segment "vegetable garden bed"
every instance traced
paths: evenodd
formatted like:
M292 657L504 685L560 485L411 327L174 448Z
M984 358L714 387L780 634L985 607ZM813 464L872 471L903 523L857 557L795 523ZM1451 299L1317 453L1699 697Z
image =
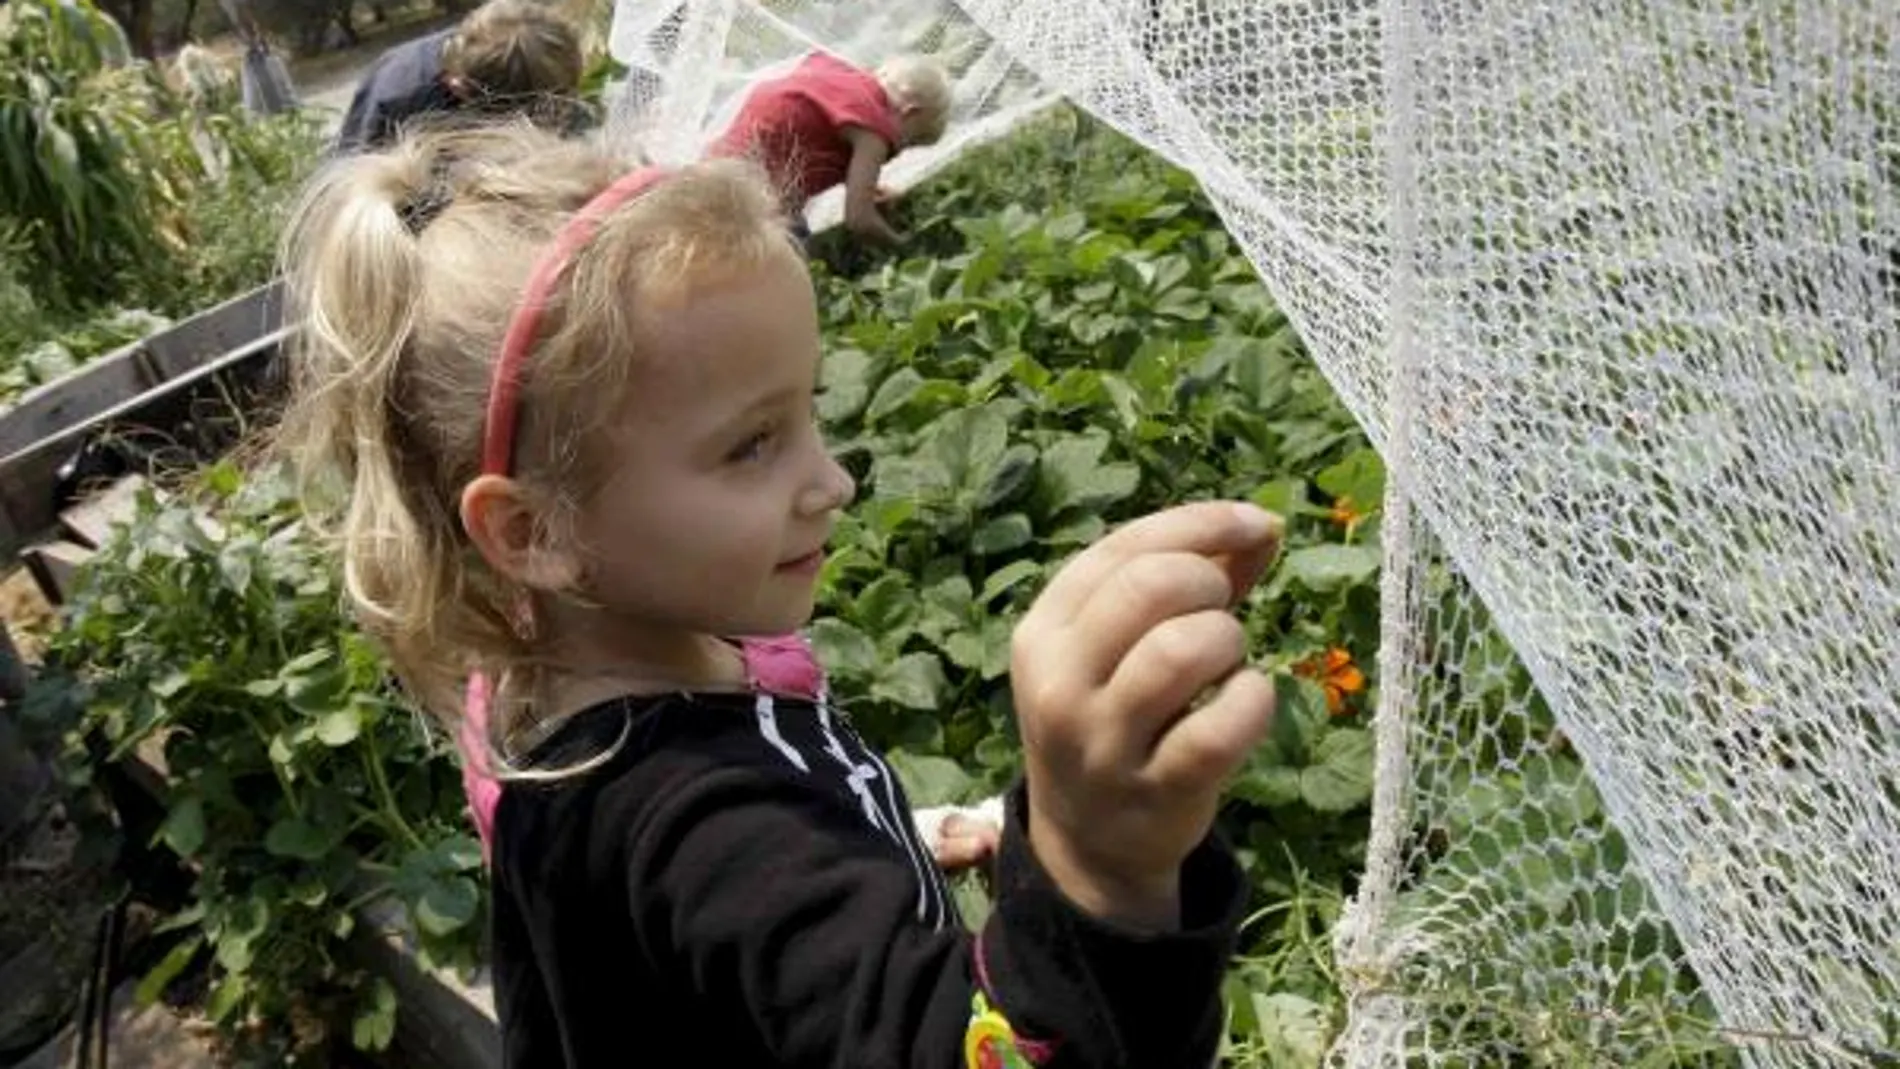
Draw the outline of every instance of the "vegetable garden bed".
M1370 656L1377 643L1380 464L1190 179L1069 109L1055 109L996 146L974 150L907 198L901 222L916 235L902 259L865 257L831 234L816 243L828 348L820 415L862 492L840 525L812 632L842 701L874 742L889 748L918 805L970 799L1007 783L1019 764L1004 678L1008 631L1052 565L1114 522L1167 503L1206 496L1250 496L1289 516L1289 552L1246 613L1256 654L1283 681L1280 725L1237 784L1223 826L1242 849L1260 906L1232 980L1232 1062L1255 1065L1311 1065L1341 1014L1327 935L1362 857L1372 779ZM484 895L450 748L394 695L377 653L339 616L335 580L273 473L219 465L201 477L201 494L143 506L131 537L112 544L90 569L31 704L39 728L65 731L75 777L91 765L82 738L110 755L160 733L169 774L158 838L197 869L192 905L173 920L175 946L155 980L208 968L211 1016L241 1030L304 1022L267 1049L321 1063L329 1044L384 1048L398 1031L389 962L368 969L343 948L357 929L403 918L425 963L464 968L479 959Z

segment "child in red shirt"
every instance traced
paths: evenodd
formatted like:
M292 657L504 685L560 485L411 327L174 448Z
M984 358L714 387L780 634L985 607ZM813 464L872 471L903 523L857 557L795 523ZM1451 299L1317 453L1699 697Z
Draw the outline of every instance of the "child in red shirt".
M781 191L789 215L800 223L809 198L841 183L845 186L844 226L857 235L890 245L901 239L878 210L878 176L884 163L906 148L934 143L942 136L951 102L948 78L940 64L916 55L894 58L872 73L826 53L816 52L802 60L790 73L761 83L750 92L730 126L709 151L711 156L751 156L763 165Z

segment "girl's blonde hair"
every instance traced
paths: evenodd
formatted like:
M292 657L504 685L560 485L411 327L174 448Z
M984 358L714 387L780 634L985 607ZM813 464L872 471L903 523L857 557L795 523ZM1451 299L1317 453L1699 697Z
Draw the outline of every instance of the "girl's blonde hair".
M491 370L535 259L573 215L626 168L601 150L518 124L426 133L379 152L337 160L313 180L296 211L284 247L290 319L302 326L291 354L292 398L277 440L299 469L309 514L339 545L348 599L364 626L387 646L400 676L432 712L451 716L470 671L500 678L547 661L549 652L520 613L533 596L490 569L469 542L458 515L462 490L478 473ZM554 287L523 370L513 476L543 517L541 537L557 540L606 475L598 432L622 408L635 366L657 356L640 346L641 308L690 296L691 287L791 251L791 238L761 172L741 161L715 161L681 169L611 214Z
M953 96L949 74L942 63L931 57L918 54L905 54L892 57L879 66L875 76L895 104L914 108L926 124L926 141L934 141L941 136L947 124L953 101Z

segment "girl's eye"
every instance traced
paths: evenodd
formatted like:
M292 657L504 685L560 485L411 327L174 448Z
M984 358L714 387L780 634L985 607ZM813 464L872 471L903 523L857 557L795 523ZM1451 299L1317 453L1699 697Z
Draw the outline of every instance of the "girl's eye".
M776 430L764 430L750 436L730 452L727 457L729 463L747 463L756 461L765 456L776 437Z

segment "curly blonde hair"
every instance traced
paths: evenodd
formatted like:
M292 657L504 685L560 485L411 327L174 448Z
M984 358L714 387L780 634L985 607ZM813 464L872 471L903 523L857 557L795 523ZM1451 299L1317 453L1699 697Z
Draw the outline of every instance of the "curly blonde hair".
M463 529L458 508L463 488L477 475L492 366L533 264L568 219L628 168L602 150L517 124L421 134L380 152L338 160L314 178L296 211L283 248L291 320L302 324L291 354L292 398L276 440L301 475L307 511L340 552L348 600L364 627L385 644L401 677L431 711L452 717L469 672L499 677L547 659L546 640L521 627L521 606L537 597L489 568ZM698 285L788 251L786 224L761 172L741 161L715 161L680 169L607 217L551 295L526 364L517 428L514 478L543 517L544 537L557 539L606 477L600 430L621 408L643 362L664 356L644 349L635 311L647 300L678 300Z

